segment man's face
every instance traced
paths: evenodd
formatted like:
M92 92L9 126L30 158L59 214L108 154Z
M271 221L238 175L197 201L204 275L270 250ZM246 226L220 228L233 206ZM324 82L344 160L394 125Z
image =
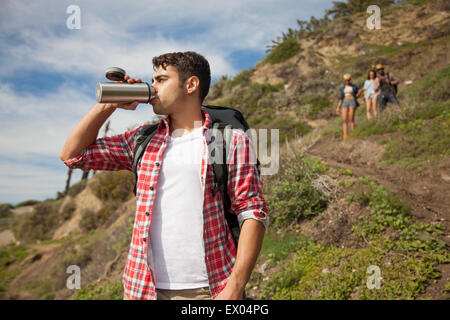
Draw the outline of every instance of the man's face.
M156 97L149 102L152 104L155 113L161 115L169 115L182 107L185 96L184 90L179 80L178 72L175 67L169 65L165 69L160 65L153 76L152 86L156 89Z
M380 75L384 76L384 69L382 68L377 70Z

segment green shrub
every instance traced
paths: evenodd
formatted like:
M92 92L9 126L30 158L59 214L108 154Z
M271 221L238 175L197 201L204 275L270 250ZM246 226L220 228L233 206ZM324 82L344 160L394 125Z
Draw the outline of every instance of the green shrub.
M354 131L353 129L352 135L353 137L362 138L368 137L368 136L384 134L384 133L389 132L390 128L385 126L380 122L363 120L363 121L356 125Z
M68 195L72 197L74 197L84 190L87 184L88 179L82 179L82 180L75 184L70 187L67 194Z
M22 269L18 267L11 271L8 267L13 264L16 265L26 258L29 254L27 249L25 245L8 244L10 245L0 247L0 298L2 293L6 291L10 282L14 279L16 275L22 271Z
M272 265L282 261L287 258L290 252L292 252L301 247L307 245L307 242L312 240L302 234L294 234L290 233L280 232L281 233L276 235L273 233L267 234L264 238L263 244L261 250L261 259L269 258Z
M40 201L34 200L25 200L27 201L23 201L19 203L14 207L17 208L25 206L30 206L35 205L39 203L40 203Z
M315 174L319 171L319 167L311 164L316 162L309 162L301 157L297 157L297 163L292 166L285 169L282 173L278 175L277 179L271 182L266 193L266 195L269 211L273 213L271 217L273 224L278 227L285 227L297 224L304 218L317 215L323 211L327 204L327 197L312 186L312 182Z
M106 281L101 283L97 282L90 283L89 285L83 288L74 295L73 300L123 300L123 286L121 281L113 282Z
M304 112L309 118L314 118L323 110L327 109L331 107L331 103L329 99L325 96L321 95L309 95L311 96L302 97L301 101L300 102L301 106L299 107L300 111L300 112Z
M82 212L81 215L80 227L85 231L90 231L98 228L103 225L114 212L117 208L117 202L107 203L102 209L98 210L100 211L95 212L91 210L87 209Z
M63 254L63 258L59 262L60 267L59 270L64 270L64 272L69 265L76 265L81 268L87 265L92 259L93 255L93 251L100 246L100 243L105 234L101 231L92 231L80 237L74 242L65 243L65 244L57 249Z
M5 204L0 204L0 218L6 217L10 217L12 215L12 211L10 210L14 207L10 204L9 203Z
M49 278L43 279L37 279L28 284L24 285L21 289L29 291L31 291L34 296L43 300L53 300L55 296L56 295L52 292L52 279L48 277Z
M392 57L399 56L412 51L412 50L426 46L427 42L428 41L418 41L420 42L411 43L407 43L400 45L393 45L389 46L376 44L369 44L366 46L370 49L374 49L375 51L375 55L378 57Z
M27 249L25 245L21 245L11 244L9 245L0 247L0 268L3 268L13 263L22 261L28 254L28 253Z
M97 228L100 225L99 220L97 213L92 210L88 209L86 209L81 212L81 216L80 225L81 229L85 231L90 231Z
M132 196L134 185L134 176L131 172L127 171L117 171L115 172L103 172L98 174L93 182L91 187L94 193L99 199L103 200L124 201L128 199Z
M46 200L34 206L33 212L24 216L17 220L13 226L13 230L16 237L17 238L23 241L28 242L36 240L46 240L50 239L55 229L64 221L63 216L58 213L60 201L50 200Z
M280 63L294 56L300 51L300 47L298 41L294 38L289 38L284 41L272 49L271 53L264 59L267 62L274 64Z
M423 78L415 82L403 90L401 94L409 98L413 98L419 101L423 101L423 97L427 97L428 104L424 107L429 107L439 101L445 101L450 98L450 94L448 89L450 85L450 66L447 66L437 71L432 72Z
M239 85L245 85L249 84L250 79L254 72L254 69L244 69L231 80L228 81L226 85L229 88Z
M301 122L302 121L297 121L293 118L288 116L282 116L277 118L269 124L268 128L279 129L279 135L280 143L285 143L286 139L289 140L293 138L303 136L311 130L311 127L305 123Z
M447 120L448 118L448 112L450 109L450 99L444 102L428 100L428 99L421 103L419 107L415 109L412 113L410 117L412 119L425 119L423 120L432 119L445 120L447 114Z
M64 207L62 211L62 218L65 220L67 220L71 218L74 211L75 211L76 207L76 205L75 200L71 199Z
M450 130L445 130L442 124L434 121L426 123L420 120L415 121L403 124L399 129L402 131L392 136L386 147L381 159L389 163L397 162L401 165L407 168L415 168L423 163L427 161L437 161L443 156L450 155L449 143L450 139Z

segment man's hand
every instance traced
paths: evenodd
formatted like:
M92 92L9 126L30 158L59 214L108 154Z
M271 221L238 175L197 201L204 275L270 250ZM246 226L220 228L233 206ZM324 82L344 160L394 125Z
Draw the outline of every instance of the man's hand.
M225 287L215 298L215 300L242 300L243 298L243 293L244 289L239 288L233 285L232 281L228 281L227 285Z
M121 82L125 83L126 82L130 84L135 83L140 83L142 82L140 78L132 78L127 75L124 76L124 81ZM119 82L118 80L117 82Z

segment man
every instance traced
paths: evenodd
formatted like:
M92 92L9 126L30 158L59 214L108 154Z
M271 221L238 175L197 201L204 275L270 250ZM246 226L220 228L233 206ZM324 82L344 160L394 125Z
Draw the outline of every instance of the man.
M389 102L399 105L399 103L396 97L396 87L399 82L391 73L385 74L384 70L384 66L381 64L376 64L376 70L378 74L376 79L374 89L376 93L380 89L380 93L378 97L380 106L380 112L384 110L388 101Z
M265 230L268 224L266 203L262 195L262 185L256 165L248 162L252 151L249 138L243 131L232 130L228 160L228 181L227 190L231 205L242 227L237 250L224 216L220 192L214 181L212 166L208 161L207 130L211 128L211 118L200 107L209 90L210 82L210 65L204 57L194 52L179 52L166 54L153 58L155 73L152 80L157 96L150 101L156 114L168 116L160 121L156 133L146 149L138 168L138 176L136 196L137 209L129 253L123 276L124 299L242 299L244 289L260 251ZM118 108L135 110L138 102L127 104L96 104L84 117L71 132L59 157L71 168L103 170L131 170L132 164L134 135L139 128L115 136L95 140L99 129L109 116ZM127 83L140 82L140 80L125 76Z

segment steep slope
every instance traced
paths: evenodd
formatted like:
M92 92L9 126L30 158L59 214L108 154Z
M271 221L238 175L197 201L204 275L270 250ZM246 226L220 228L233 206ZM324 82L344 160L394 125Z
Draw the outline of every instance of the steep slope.
M67 196L58 200L48 200L34 206L34 210L13 219L10 224L11 228L20 239L20 242L0 247L1 262L0 267L0 295L2 299L69 299L73 298L96 299L122 299L123 294L121 281L130 242L135 209L135 200L130 190L134 179L130 172L105 172L94 175L87 184L83 182L72 187ZM69 266L78 266L80 270L81 290L68 287L67 282L72 273L67 271ZM42 224L52 226L41 232L29 232L33 227ZM62 221L58 217L65 217Z
M222 79L213 88L208 103L235 107L244 113L253 128L279 128L282 146L280 154L281 166L278 175L262 177L274 224L265 241L261 257L247 290L252 298L297 299L448 299L450 290L450 220L449 200L444 190L449 190L450 148L449 60L450 7L444 1L407 1L402 4L381 9L382 29L369 31L365 26L368 15L364 13L334 19L327 25L296 39L299 50L284 61L273 63L267 58L257 64L255 68L243 71L233 79ZM402 107L391 106L375 121L365 120L364 101L356 114L356 129L347 141L342 142L341 118L334 115L342 74L350 72L354 83L360 87L376 63L382 63L401 80L398 97ZM379 266L383 280L380 290L371 290L366 286L367 268L371 265ZM327 198L326 207L307 205L318 201L317 195L310 191L311 186Z

